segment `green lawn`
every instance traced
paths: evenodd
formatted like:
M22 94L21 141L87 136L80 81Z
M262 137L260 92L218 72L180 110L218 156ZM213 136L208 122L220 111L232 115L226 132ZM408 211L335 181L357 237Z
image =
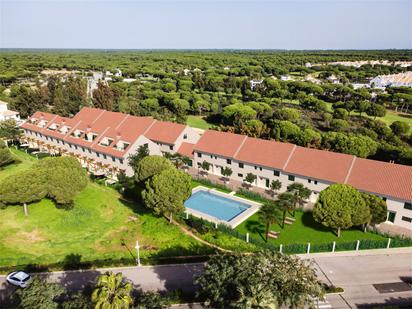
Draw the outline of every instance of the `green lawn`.
M383 117L378 117L377 119L384 121L388 126L394 122L396 121L400 121L408 123L412 128L412 115L407 116L407 115L396 113L395 111L391 110L387 110L387 112L385 116Z
M16 164L12 164L2 168L0 168L0 181L10 175L19 171L25 170L26 169L30 167L33 163L37 161L37 159L22 151L16 150L15 148L11 147L10 149L14 156L18 158L21 162L22 163Z
M314 244L329 243L334 241L339 242L346 242L367 239L379 240L385 237L371 233L365 233L356 228L342 231L341 237L337 237L332 230L314 221L311 213L296 212L295 216L296 220L292 225L285 225L284 229L277 223L271 226L270 230L280 232L279 238L275 239L270 238L269 241L275 244L300 244L309 242ZM264 239L265 237L265 226L259 219L259 214L255 214L236 228L240 232L246 234L247 232L254 237Z
M209 123L201 116L199 116L189 115L187 118L187 125L191 126L192 127L206 130L207 129L211 128L213 125Z
M131 203L123 200L118 192L111 188L92 183L76 197L74 208L70 210L58 209L51 201L46 199L29 205L29 216L25 217L21 206L9 206L5 209L0 209L0 266L55 263L63 261L65 257L71 254L81 255L83 261L87 261L107 259L133 258L136 239L140 242L142 259L172 256L192 255L210 253L210 249L200 244L192 238L182 233L178 227L169 224L164 218L156 217L143 207L135 203ZM32 161L31 157L17 151L16 153L23 158L23 162L0 171L0 177L29 167Z

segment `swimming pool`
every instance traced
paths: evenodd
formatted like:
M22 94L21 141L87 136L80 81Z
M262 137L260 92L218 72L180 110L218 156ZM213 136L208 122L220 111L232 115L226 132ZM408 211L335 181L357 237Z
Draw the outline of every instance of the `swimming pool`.
M204 219L218 223L229 223L230 226L239 224L252 214L257 211L259 204L236 197L220 192L202 187L198 187L193 190L192 195L184 204L188 212L196 216L204 218ZM242 216L243 213L247 216Z

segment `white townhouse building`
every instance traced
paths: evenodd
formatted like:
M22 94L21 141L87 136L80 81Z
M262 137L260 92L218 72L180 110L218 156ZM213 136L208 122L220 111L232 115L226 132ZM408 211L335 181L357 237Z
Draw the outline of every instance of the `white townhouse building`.
M206 161L211 165L210 173L220 176L222 167L230 167L232 171L231 179L242 182L248 173L252 173L258 177L253 185L262 188L269 188L272 180L281 180L282 186L280 192L285 191L288 185L297 182L303 184L312 191L310 201L315 202L320 191L335 183L349 184L361 191L374 194L386 200L388 207L388 221L395 224L412 230L412 167L397 164L358 158L356 156L302 147L291 144L253 138L231 133L208 130L193 147L192 156L194 163L194 167L200 169L201 162ZM185 151L186 155L190 155L190 147L185 146Z
M361 191L373 194L387 201L388 209L387 222L412 230L412 167L403 165L359 158L355 156L297 146L293 144L248 137L244 135L208 130L201 136L192 128L185 125L169 122L158 121L150 117L139 117L92 108L84 108L72 118L66 118L43 112L37 112L22 125L27 142L32 146L48 152L74 156L92 173L114 177L122 170L128 175L134 174L127 160L130 154L134 154L141 145L147 145L151 154L179 153L192 159L190 166L198 170L204 160L211 165L210 174L220 176L222 168L229 167L233 171L230 180L243 181L249 172L257 176L254 186L261 188L269 188L272 180L279 180L282 184L281 192L286 190L287 186L295 182L301 183L312 191L310 201L315 202L320 191L335 183L349 184Z
M20 122L20 117L18 112L14 111L8 110L8 103L1 101L0 102L0 121L2 121L12 119L16 121L16 122Z
M183 143L196 143L200 135L194 130L186 125L169 122L158 121L150 117L139 117L92 108L84 108L72 118L67 118L44 112L37 112L21 125L28 143L32 146L53 154L71 155L77 157L83 166L88 168L91 172L97 175L105 174L114 178L121 170L129 176L133 175L133 171L128 164L128 157L136 152L139 147L146 144L151 155L160 155L167 153L176 153Z

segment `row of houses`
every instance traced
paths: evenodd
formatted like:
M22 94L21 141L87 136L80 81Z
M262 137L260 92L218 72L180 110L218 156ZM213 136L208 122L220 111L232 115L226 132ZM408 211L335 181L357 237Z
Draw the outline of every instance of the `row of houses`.
M190 158L192 169L199 169L204 160L210 164L209 173L220 176L223 168L228 167L232 170L231 180L242 182L249 172L257 176L254 186L268 189L272 180L281 180L283 192L288 185L294 182L300 182L312 191L310 201L315 202L319 193L333 183L342 183L349 184L364 192L372 193L386 200L388 205L388 221L403 227L412 229L412 167L408 166L365 159L350 155L302 147L291 144L265 140L231 133L208 130L201 136L194 130L187 126L170 122L157 121L150 117L138 117L90 108L84 108L72 118L63 118L52 114L37 112L22 125L28 142L50 152L76 156L84 166L94 173L115 176L119 171L123 171L128 175L132 175L133 171L127 164L127 158L142 145L147 145L151 154L179 153Z
M379 88L383 89L390 86L395 87L399 87L403 86L406 87L412 87L412 72L408 70L408 72L401 73L388 75L381 75L374 78L370 81L370 86L373 88Z

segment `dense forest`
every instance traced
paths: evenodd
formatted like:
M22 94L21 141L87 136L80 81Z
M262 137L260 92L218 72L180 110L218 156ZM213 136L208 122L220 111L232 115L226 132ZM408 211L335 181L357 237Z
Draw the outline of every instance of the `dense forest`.
M381 64L355 66L333 65L329 62L343 61L386 60L391 62L412 61L412 50L388 50L384 51L139 51L4 51L0 53L0 99L10 103L10 108L17 110L25 118L37 110L49 111L65 116L74 115L82 106L94 106L100 108L185 123L188 115L202 116L217 129L263 138L290 142L304 146L352 154L363 157L412 165L412 135L409 123L412 116L412 87L392 87L385 89L355 88L353 84L366 84L375 76L412 71L412 66L405 66ZM116 72L117 68L122 71L122 76L112 76L109 81L99 81L92 94L88 93L86 77L90 77L95 72ZM393 121L390 125L375 118L384 116L389 111L402 114L405 121ZM44 69L76 72L68 75L42 75Z

